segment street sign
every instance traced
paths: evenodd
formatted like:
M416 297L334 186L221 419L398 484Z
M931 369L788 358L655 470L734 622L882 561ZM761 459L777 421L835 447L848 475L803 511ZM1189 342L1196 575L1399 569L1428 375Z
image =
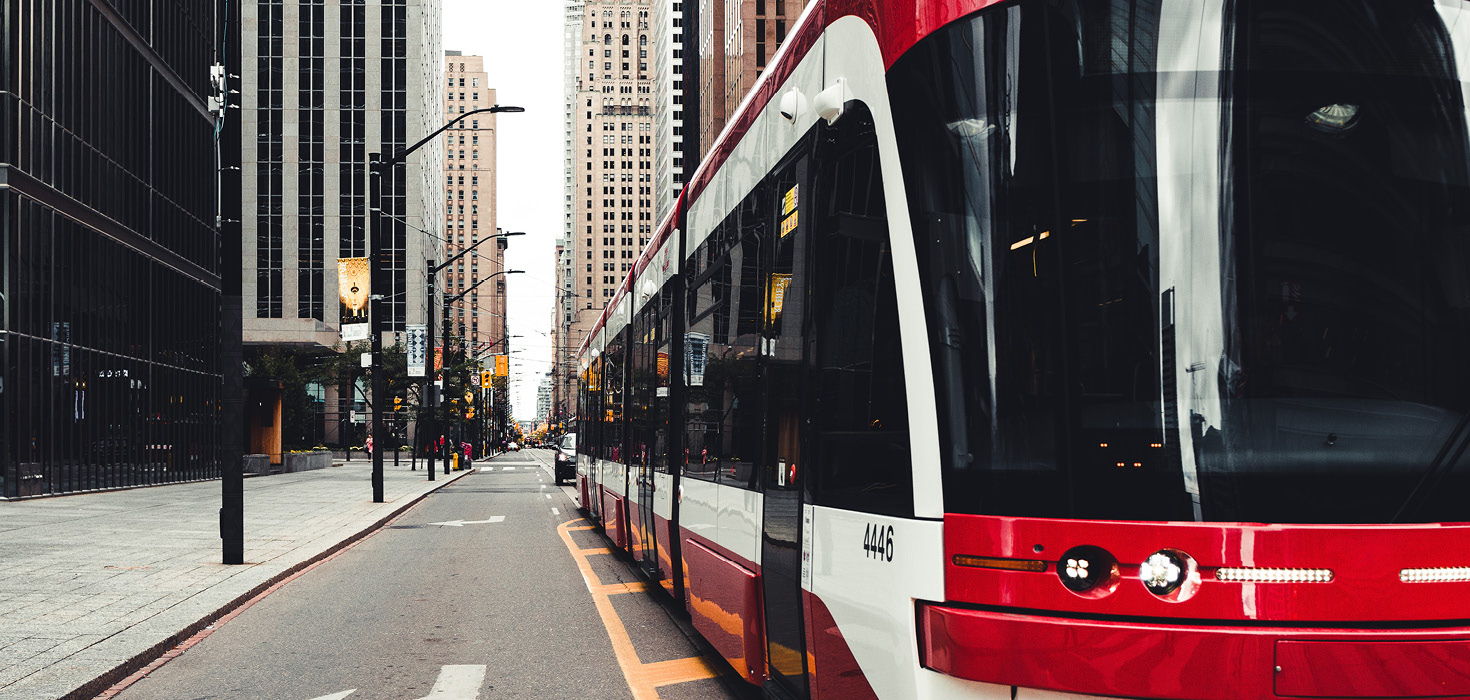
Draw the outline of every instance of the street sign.
M360 356L360 366L363 368L372 368L372 353L362 353Z
M370 324L364 323L342 325L341 336L343 341L347 342L368 340L370 335Z
M427 329L425 324L410 324L405 326L406 338L406 371L408 377L425 377L427 360Z

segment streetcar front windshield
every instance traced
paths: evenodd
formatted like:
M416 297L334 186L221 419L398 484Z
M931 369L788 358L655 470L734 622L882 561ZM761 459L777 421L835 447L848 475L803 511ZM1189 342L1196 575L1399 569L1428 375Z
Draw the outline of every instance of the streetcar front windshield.
M1346 523L1470 521L1470 203L1465 70L1470 72L1470 15L1463 0L1022 0L983 11L927 38L892 66L889 82L933 350L948 512L1099 519Z

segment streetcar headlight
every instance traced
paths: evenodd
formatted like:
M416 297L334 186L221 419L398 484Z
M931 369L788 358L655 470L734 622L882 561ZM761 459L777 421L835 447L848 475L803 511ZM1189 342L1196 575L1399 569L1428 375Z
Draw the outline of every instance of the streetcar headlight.
M1118 578L1118 564L1116 559L1107 551L1095 546L1084 545L1073 547L1065 552L1057 564L1057 573L1064 587L1076 593L1089 597L1098 597L1110 593L1115 589Z
M1168 596L1179 590L1195 574L1192 560L1186 555L1176 550L1164 549L1156 552L1148 557L1139 567L1139 576L1148 591L1158 596Z

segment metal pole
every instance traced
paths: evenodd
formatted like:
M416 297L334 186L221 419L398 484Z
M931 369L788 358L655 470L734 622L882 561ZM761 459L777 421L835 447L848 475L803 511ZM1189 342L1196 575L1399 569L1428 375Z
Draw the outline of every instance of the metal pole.
M421 431L428 439L427 470L428 480L434 481L436 475L435 452L437 445L433 400L434 382L437 376L434 364L433 352L435 347L434 330L434 302L436 298L436 268L434 259L429 259L426 264L427 277L426 300L426 343L428 356L427 361L428 366L422 389L420 412Z
M386 446L384 440L383 404L386 397L385 380L382 358L383 306L383 293L386 289L384 269L387 263L381 217L381 192L382 176L381 155L375 152L369 154L371 265L370 333L372 376L371 433L375 447L372 451L372 486L374 503L385 503L384 491L383 454Z
M216 165L218 174L216 230L219 236L221 283L221 357L223 377L220 423L221 506L219 512L222 565L244 565L244 528L243 455L245 451L245 387L242 365L243 360L242 235L240 219L243 206L241 195L241 120L238 112L231 113L226 105L218 117L225 120L219 136ZM226 15L218 18L217 25L228 26L225 37L227 55L220 60L224 74L221 81L222 97L229 103L231 85L238 87L239 81L230 77L231 72L243 74L240 44L240 3L223 7Z
M442 308L444 333L445 337L444 344L444 352L447 363L450 348L449 343L451 325L450 310L450 300L446 297ZM447 452L444 456L444 472L446 475L450 473L451 461ZM451 448L446 434L446 449ZM448 416L447 411L445 415L447 421Z

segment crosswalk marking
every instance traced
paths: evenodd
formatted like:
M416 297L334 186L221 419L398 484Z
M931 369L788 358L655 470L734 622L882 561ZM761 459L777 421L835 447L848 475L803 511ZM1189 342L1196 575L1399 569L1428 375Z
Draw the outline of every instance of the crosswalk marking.
M314 700L343 700L357 691L353 689L311 699Z
M443 665L435 683L429 694L420 700L477 700L487 672L486 665Z

